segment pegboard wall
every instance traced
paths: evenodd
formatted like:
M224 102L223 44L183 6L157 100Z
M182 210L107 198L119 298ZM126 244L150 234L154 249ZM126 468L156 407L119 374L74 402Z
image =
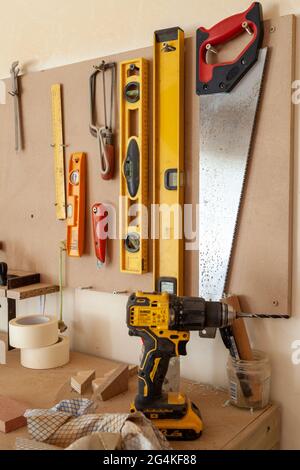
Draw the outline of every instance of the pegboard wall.
M58 282L59 242L66 239L66 221L58 221L55 216L54 163L52 144L51 101L51 84L62 83L64 126L66 171L72 152L87 152L87 184L85 253L81 259L66 258L66 285L70 287L89 286L102 291L153 290L152 262L149 273L142 275L121 274L119 264L119 240L108 241L108 264L101 270L97 269L92 237L91 210L93 203L100 202L118 206L119 186L118 162L113 181L102 181L99 172L99 159L96 139L89 133L89 94L88 81L94 65L98 65L103 58L93 60L35 73L26 74L20 77L24 149L16 154L14 150L14 129L13 100L8 93L11 87L10 80L6 81L7 104L0 106L0 223L1 259L7 262L10 268L40 272L44 282ZM292 155L292 108L290 86L293 76L295 29L294 17L288 16L273 20L274 33L270 33L271 22L265 22L265 44L270 47L264 87L253 148L249 175L230 281L230 291L241 296L244 311L290 312L291 271ZM193 203L196 215L198 198L199 144L199 99L195 92L195 37L186 39L185 64L185 129L186 203ZM149 164L149 199L151 203L152 157L151 137L152 129L152 47L104 57L104 60L119 62L144 56L150 62L150 74L149 121L150 127ZM198 295L198 251L185 251L185 295ZM118 159L119 96L117 82L113 126L115 131L116 163ZM149 260L152 256L151 240L149 241ZM97 121L104 122L101 113ZM98 97L99 110L101 96Z

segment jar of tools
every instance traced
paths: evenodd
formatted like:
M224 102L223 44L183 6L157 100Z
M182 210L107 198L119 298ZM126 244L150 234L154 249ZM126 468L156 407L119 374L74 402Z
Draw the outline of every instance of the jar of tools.
M230 403L240 408L261 409L265 407L269 404L270 396L270 389L271 369L269 359L266 354L257 350L253 351L254 360L250 361L244 360L238 360L229 355L227 366L227 371L229 386L229 393Z

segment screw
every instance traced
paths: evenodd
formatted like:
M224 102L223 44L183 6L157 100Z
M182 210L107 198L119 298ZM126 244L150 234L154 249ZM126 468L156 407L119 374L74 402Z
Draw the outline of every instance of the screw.
M206 50L215 54L217 54L217 50L210 44L207 44L206 46Z
M246 32L250 35L254 34L253 33L251 29L248 24L248 22L243 22L242 24L242 28L245 29Z
M279 301L278 300L274 300L273 302L273 306L277 306L275 307L279 306Z
M276 27L275 26L271 26L270 29L270 33L274 33L276 31Z

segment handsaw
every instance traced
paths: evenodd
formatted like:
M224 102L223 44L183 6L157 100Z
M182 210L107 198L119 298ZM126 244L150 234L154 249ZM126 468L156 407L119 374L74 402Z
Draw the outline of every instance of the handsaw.
M199 289L200 295L208 300L220 300L226 292L227 283L232 251L238 223L238 219L243 192L259 100L267 54L267 48L261 49L263 34L262 9L259 3L255 2L244 12L225 19L210 29L199 28L197 32L197 93L200 97L200 204L200 224L199 228L200 246L200 254ZM234 61L226 63L208 64L206 54L212 51L218 53L217 48L241 34L252 35L249 43ZM215 330L207 330L199 336L215 337ZM223 331L222 337L227 347L225 335L232 336L230 332ZM231 340L230 348L234 353L234 345Z

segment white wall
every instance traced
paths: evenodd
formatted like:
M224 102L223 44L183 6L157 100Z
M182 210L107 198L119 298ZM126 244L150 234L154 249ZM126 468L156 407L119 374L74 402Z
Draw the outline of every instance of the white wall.
M211 26L222 18L247 8L251 0L204 1L196 0L134 0L130 2L122 0L50 0L12 0L8 3L0 0L0 14L2 19L0 33L1 52L0 57L0 77L8 76L11 62L17 58L25 65L24 70L37 70L140 47L152 44L153 30L178 25L190 36L199 25ZM299 205L299 112L296 108L296 138L294 247L293 306L293 318L288 321L252 321L249 329L254 346L268 352L271 359L273 371L272 398L283 404L283 448L300 448L300 436L298 431L300 422L300 366L293 366L291 362L291 343L300 337L300 316ZM74 347L79 350L123 361L138 362L140 343L138 339L128 337L125 321L126 296L114 296L107 294L78 290L74 292L67 290L65 297L65 318L69 325ZM194 333L188 347L189 356L182 359L183 376L223 386L226 382L225 373L226 353L220 340L202 340ZM292 13L300 14L300 0L262 0L266 18ZM39 313L39 300L20 302L18 313ZM47 302L47 313L58 312L58 301L56 296L49 296ZM5 302L0 302L2 306L0 318L0 329L5 327ZM297 77L300 78L300 64L297 58ZM299 35L297 42L299 48Z

